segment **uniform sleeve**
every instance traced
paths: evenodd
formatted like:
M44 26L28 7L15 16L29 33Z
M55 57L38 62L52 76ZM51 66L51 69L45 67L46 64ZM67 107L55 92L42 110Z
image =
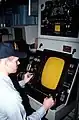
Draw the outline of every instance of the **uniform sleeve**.
M41 120L41 119L46 113L46 112L43 106L41 107L39 108L41 109L39 109L35 112L29 116L27 116L27 120Z
M26 113L24 112L25 113L21 113L20 109L17 104L12 104L11 106L11 104L8 106L5 104L2 109L0 107L0 120L7 120L8 119L9 120L26 120ZM5 118L6 118L6 119L5 119Z
M37 111L30 115L26 117L26 115L25 110L21 112L19 107L18 104L16 104L12 103L8 105L7 105L5 102L3 106L2 104L3 108L1 109L0 107L0 120L5 120L6 117L8 120L41 120L41 119L46 113L46 112L43 106L38 109Z
M20 87L24 88L25 87L25 83L24 80L23 80L19 81L19 83Z

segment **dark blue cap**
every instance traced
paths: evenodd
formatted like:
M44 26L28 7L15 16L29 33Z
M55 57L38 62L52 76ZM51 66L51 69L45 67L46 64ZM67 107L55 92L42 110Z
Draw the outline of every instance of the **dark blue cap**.
M18 52L20 51L16 50L15 49L12 44L13 43L1 42L0 45L0 59L6 58L12 56L18 57L21 58L26 58L27 56L27 54L23 52Z

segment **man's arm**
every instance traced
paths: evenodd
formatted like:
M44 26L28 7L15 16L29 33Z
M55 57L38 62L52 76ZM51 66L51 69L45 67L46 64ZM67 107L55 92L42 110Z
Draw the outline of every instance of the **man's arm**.
M43 106L41 107L35 112L32 113L34 114L32 114L28 116L27 115L27 120L41 120L41 119L46 113L46 111L44 107Z
M54 104L55 106L55 102L52 97L48 98L45 98L43 103L42 107L41 107L35 112L31 115L27 117L27 120L41 120L41 118L45 115L47 110L49 110Z
M33 74L28 72L22 76L24 76L24 79L20 81L19 80L19 85L23 88L24 88L26 83L27 83L33 78Z

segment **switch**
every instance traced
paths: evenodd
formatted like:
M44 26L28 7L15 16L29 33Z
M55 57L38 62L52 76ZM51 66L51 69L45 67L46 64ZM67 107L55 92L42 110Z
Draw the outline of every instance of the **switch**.
M71 49L72 47L71 46L67 46L63 45L63 51L66 52L71 53Z
M40 49L43 45L44 44L40 43L39 47Z

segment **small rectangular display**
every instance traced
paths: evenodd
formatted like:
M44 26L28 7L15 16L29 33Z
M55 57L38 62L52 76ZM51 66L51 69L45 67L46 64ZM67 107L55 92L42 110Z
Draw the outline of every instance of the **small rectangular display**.
M60 32L60 24L55 24L55 32Z

